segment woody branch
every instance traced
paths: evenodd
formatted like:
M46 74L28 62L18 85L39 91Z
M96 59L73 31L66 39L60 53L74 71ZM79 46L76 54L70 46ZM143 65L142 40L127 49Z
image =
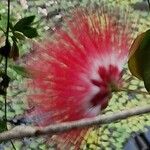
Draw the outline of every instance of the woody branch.
M125 119L132 116L139 115L147 113L150 113L150 105L147 106L137 107L119 112L114 113L110 115L111 114L105 114L97 116L92 118L79 120L80 121L76 121L61 123L44 127L40 127L28 126L23 125L17 126L11 129L0 134L0 142L5 141L12 139L21 139L25 137L34 137L44 135L51 135L59 133L61 133L72 130L73 129L81 128L90 127L97 125L109 124L110 123L123 119Z

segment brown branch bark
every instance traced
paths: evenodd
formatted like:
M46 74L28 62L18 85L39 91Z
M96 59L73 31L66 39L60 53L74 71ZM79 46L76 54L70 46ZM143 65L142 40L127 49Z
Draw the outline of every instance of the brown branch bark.
M117 112L113 114L110 115L106 114L97 116L92 118L87 119L83 119L78 121L69 122L61 123L53 125L48 125L50 126L39 128L41 127L24 126L26 125L18 126L14 127L14 128L4 132L0 134L0 142L12 139L21 139L25 137L32 137L44 135L49 134L51 135L56 134L62 132L62 133L73 129L80 128L88 127L96 125L101 125L110 123L123 119L125 119L132 116L139 115L147 113L150 113L150 105L146 106L138 107L127 110L121 111L122 112Z

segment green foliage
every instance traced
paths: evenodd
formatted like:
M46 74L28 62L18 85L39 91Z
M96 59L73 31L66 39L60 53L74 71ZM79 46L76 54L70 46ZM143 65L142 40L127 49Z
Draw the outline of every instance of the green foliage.
M23 28L27 26L31 26L31 25L33 22L35 18L35 16L27 16L29 17L25 17L19 20L14 26L14 30L18 31Z
M32 27L32 24L35 18L35 16L27 16L29 17L25 17L21 19L16 23L12 29L14 31L18 31L22 33L27 37L29 38L33 38L38 36L37 29ZM15 34L14 35L15 37Z
M9 58L13 58L14 61L18 59L19 55L19 49L16 41L14 40L13 39L13 44L11 48L11 50L9 54Z
M9 28L10 28L12 33L11 40L10 40L9 36L7 39L7 35L8 34L10 35L9 30L7 33L5 32L4 31L5 35L4 35L6 39L5 44L4 46L0 47L0 53L3 59L3 56L6 60L8 58L12 59L11 58L15 61L19 58L19 51L18 42L21 40L25 40L25 37L29 38L33 38L38 36L37 29L33 27L32 28L32 24L35 18L35 16L31 15L32 16L25 17L21 19L13 26L13 23L11 23L9 24ZM0 95L4 95L6 94L6 90L9 84L9 79L8 75L3 72L2 81L0 83ZM24 77L27 77L27 74L24 68L19 66L11 66L16 73ZM7 70L6 68L3 70Z
M10 69L11 68L19 75L23 77L29 77L29 75L25 68L21 66L15 65L10 65Z
M14 26L12 22L9 25L9 27L11 30L10 34L12 35L11 38L10 42L8 41L4 46L0 48L0 53L2 56L6 56L13 59L14 61L18 59L19 55L19 49L18 42L23 41L25 41L26 37L29 38L34 38L38 36L38 34L37 30L33 25L35 19L35 15L31 15L27 17L25 17L16 22ZM0 22L0 30L2 30L4 34L3 36L5 36L6 32L5 33L6 23L6 19L5 15L6 14L2 15ZM3 23L4 21L4 25Z
M15 38L17 38L19 40L25 40L25 37L22 32L17 31L13 31L15 32L13 33Z
M6 121L2 120L0 120L0 133L6 130L7 130L7 128Z
M26 37L31 38L37 37L38 35L36 28L31 27L29 26L25 26L24 29L17 30L23 33Z
M144 35L144 33L143 33L138 36L137 37L134 41L130 49L130 55L129 56L130 58L128 62L128 66L132 74L133 75L139 79L141 79L142 81L142 79L139 66L136 58L137 58L138 53L136 52L139 47L140 44L143 39Z
M143 80L144 82L145 87L148 92L150 92L150 30L148 30L142 34L138 37L137 38L133 45L137 45L133 47L136 49L134 49L134 53L129 60L128 65L129 63L129 68L132 74L137 77ZM136 43L138 44L135 44Z

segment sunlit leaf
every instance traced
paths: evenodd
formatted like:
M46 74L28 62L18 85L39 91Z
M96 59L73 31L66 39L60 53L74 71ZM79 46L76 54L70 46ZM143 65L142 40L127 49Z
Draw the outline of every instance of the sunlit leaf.
M144 82L145 87L148 92L150 92L150 30L147 30L146 32L142 34L138 37L137 38L133 44L131 48L133 48L134 49L130 51L132 52L133 50L133 53L130 58L129 61L129 68L132 74L140 79L142 79Z
M140 79L142 79L140 72L140 70L138 64L137 59L136 59L138 54L137 51L140 45L142 40L143 40L144 36L145 33L143 33L138 36L137 37L134 41L132 45L131 46L129 56L130 58L128 62L128 66L130 70L131 73L136 77Z

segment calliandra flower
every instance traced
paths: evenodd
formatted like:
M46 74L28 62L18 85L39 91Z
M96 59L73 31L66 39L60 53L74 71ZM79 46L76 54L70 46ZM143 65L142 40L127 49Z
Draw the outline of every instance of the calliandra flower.
M33 110L28 116L36 125L43 126L63 122L73 121L91 117L98 115L105 108L106 108L111 97L113 91L118 90L122 85L122 72L124 63L127 61L128 51L130 46L131 34L128 28L132 25L126 20L126 14L119 11L107 11L107 9L102 9L94 11L80 10L79 9L71 14L72 18L65 18L65 21L67 28L63 27L58 30L56 30L52 40L34 45L34 52L28 59L27 69L31 72L33 76L29 86L31 93L28 97L29 106L33 106ZM58 146L61 149L65 149L74 145L77 150L81 142L83 137L88 129L74 129L76 130L53 136L59 141Z

